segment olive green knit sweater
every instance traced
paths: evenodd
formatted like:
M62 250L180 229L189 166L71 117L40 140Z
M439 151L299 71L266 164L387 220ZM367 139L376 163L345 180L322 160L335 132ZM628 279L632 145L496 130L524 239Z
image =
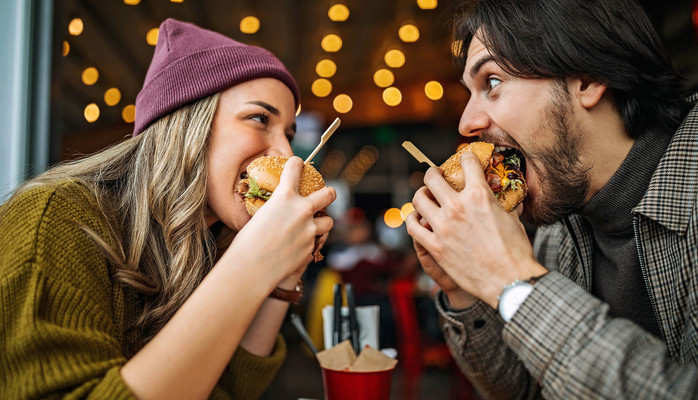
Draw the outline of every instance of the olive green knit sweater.
M62 184L31 189L0 209L0 284L0 399L51 398L84 398L107 399L134 398L120 376L120 368L139 348L139 334L127 329L139 313L137 295L113 278L113 267L96 246L74 222L84 224L104 238L108 238L106 221L94 209L95 200L82 185L66 182ZM271 357L255 357L239 347L214 390L210 398L257 399L269 384L285 357L285 345L280 336Z

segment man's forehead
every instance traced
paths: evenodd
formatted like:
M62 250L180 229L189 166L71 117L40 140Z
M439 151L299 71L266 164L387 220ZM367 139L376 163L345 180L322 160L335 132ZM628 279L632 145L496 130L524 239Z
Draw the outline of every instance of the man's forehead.
M467 53L466 62L466 70L471 65L478 60L483 56L483 52L489 54L489 52L486 47L484 43L478 38L478 34L473 36L473 37L469 45Z

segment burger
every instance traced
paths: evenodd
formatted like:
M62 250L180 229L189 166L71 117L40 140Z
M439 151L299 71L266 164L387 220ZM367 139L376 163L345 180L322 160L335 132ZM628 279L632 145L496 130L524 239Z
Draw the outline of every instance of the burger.
M235 191L243 198L247 212L252 217L272 195L279 183L282 171L289 157L279 156L262 156L252 161L247 167L246 172L242 174L241 180L237 185ZM319 172L310 164L306 164L303 168L300 179L299 192L301 196L306 196L325 187L324 180ZM312 255L316 263L324 258L319 250L319 242L320 236L316 236ZM324 209L317 212L313 217L327 216L325 209Z
M456 153L447 159L441 166L444 172L444 178L455 190L460 191L464 188L465 182L463 171L460 162L460 158L463 153L469 151L475 154L480 161L488 184L502 207L508 212L516 208L524 199L527 193L527 187L523 172L521 171L523 159L517 149L499 146L485 142L473 142L464 146Z

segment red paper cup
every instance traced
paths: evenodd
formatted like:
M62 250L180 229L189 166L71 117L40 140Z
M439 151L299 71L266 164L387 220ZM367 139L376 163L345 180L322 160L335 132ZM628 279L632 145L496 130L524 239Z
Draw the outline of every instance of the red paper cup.
M322 368L323 383L325 390L325 400L390 400L390 395L393 369L381 371L366 372L341 371Z

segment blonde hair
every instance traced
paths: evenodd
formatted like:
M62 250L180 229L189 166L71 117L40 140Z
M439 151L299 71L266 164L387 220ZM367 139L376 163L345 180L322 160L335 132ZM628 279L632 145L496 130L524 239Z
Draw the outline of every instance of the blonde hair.
M109 223L115 247L86 227L82 227L118 268L117 279L142 293L144 308L135 326L147 340L158 332L190 295L215 263L217 245L205 222L207 174L207 151L212 123L219 101L218 93L183 107L159 119L138 136L131 138L88 157L56 166L24 184L13 196L38 185L55 183L70 180L84 185L95 197L100 211Z

